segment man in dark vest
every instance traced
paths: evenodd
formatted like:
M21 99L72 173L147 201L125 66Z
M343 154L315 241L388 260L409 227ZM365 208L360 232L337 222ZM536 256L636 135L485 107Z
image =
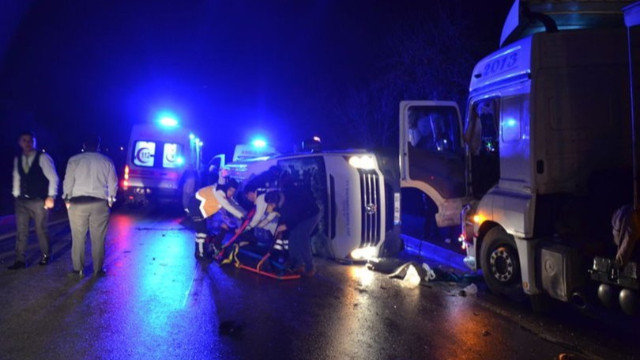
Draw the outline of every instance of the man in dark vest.
M48 210L53 208L58 188L59 179L52 158L47 154L36 149L36 139L32 132L21 132L18 143L22 150L22 154L17 156L14 160L12 193L15 199L15 220L17 229L16 246L16 262L8 268L14 270L26 267L25 251L29 234L29 227L30 219L34 218L34 225L42 254L39 265L46 265L51 261L49 236L47 228L48 218Z

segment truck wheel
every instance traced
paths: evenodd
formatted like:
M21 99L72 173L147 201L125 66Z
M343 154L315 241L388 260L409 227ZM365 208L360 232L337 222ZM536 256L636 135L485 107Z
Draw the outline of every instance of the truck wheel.
M484 279L489 289L495 294L499 294L504 295L516 301L524 301L527 297L522 288L522 280L518 254L513 237L507 233L500 227L495 227L488 231L483 241L481 249L481 266Z

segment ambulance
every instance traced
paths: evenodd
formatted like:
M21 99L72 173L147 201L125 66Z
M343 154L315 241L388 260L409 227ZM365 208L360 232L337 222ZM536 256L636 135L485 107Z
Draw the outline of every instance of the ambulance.
M125 203L134 206L146 205L150 200L168 202L178 204L184 208L197 187L201 172L201 151L203 142L191 132L179 126L177 122L169 118L163 118L156 124L139 124L132 127L128 148L126 163L120 185Z

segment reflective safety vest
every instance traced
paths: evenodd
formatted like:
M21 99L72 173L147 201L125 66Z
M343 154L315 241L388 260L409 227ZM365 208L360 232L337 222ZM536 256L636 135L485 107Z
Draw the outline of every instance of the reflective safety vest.
M216 198L214 194L216 190L216 185L212 185L199 189L195 195L196 198L201 202L199 208L204 218L207 218L218 212L222 207L222 206Z

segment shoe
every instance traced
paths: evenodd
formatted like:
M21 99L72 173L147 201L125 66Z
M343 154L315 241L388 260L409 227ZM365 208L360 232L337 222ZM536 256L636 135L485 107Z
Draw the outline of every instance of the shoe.
M41 265L47 265L49 264L51 260L50 256L46 255L43 255L41 259L38 264Z
M305 274L304 266L297 267L293 267L289 266L290 267L285 267L284 272L284 273L288 275L292 275L303 276L304 272Z
M67 274L68 277L73 278L83 278L84 276L83 272L82 271L78 271L74 270Z
M107 272L108 271L104 268L101 269L94 272L94 274L95 277L101 277L106 276Z
M310 278L308 277L313 277L316 273L315 267L314 269L313 269L309 271L303 271L299 274L303 277Z
M16 261L14 264L8 267L9 270L14 270L26 268L26 263L21 261Z

